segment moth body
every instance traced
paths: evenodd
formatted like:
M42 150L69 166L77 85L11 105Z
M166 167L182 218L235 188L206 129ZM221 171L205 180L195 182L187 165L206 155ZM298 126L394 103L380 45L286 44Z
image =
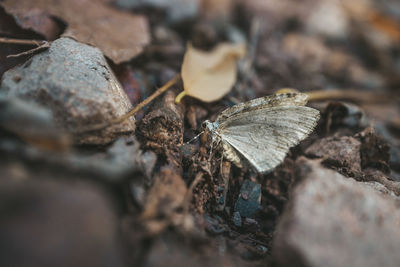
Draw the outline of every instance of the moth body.
M263 173L273 170L278 165L282 162L290 148L296 145L313 131L319 119L319 111L315 109L305 106L307 102L307 95L299 93L289 93L285 94L278 94L255 99L244 103L239 104L225 110L216 118L215 122L205 121L203 125L205 129L211 136L212 147L222 148L224 157L241 168L241 158L245 158L258 172Z

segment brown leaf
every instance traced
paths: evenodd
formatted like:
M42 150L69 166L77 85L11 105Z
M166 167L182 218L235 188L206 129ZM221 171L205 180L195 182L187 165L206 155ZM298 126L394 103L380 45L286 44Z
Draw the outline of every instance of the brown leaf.
M184 94L194 97L206 102L210 102L215 101L221 98L230 91L236 80L236 61L245 55L245 45L241 44L232 44L224 43L219 45L210 52L202 51L195 48L190 44L188 46L185 54L181 72L182 78L184 85Z
M144 46L148 44L150 40L148 29L147 20L143 17L122 12L105 5L104 0L71 0L67 1L49 0L4 0L0 5L4 7L7 13L12 14L20 26L25 29L31 29L45 36L47 32L41 32L41 28L32 27L32 20L29 16L37 16L37 14L48 14L49 17L54 16L64 21L68 26L63 36L71 37L81 42L95 46L101 49L103 53L117 64L129 60L141 52Z

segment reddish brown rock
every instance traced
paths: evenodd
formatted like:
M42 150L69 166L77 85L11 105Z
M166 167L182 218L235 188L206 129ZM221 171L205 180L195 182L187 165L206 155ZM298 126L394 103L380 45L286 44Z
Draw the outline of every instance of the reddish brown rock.
M387 190L381 190L381 186L362 183L346 178L335 171L324 168L316 161L300 158L297 162L301 181L295 188L292 193L291 199L278 225L274 241L273 256L275 261L281 266L305 266L309 267L324 266L334 267L345 266L361 267L390 266L396 267L400 261L400 255L397 251L400 244L400 232L398 228L400 221L400 214L399 210L400 200Z
M355 138L349 136L345 136L339 137L333 136L319 139L306 150L305 153L308 157L315 158L321 158L325 165L338 169L342 173L348 176L354 177L359 175L361 171L361 161L360 154L361 142Z
M16 175L3 175L0 184L0 237L0 266L36 266L40 267L61 266L116 266L124 266L123 263L119 238L117 232L118 223L107 196L93 185L80 183L70 184L66 182L46 180L40 177L30 180L18 180Z

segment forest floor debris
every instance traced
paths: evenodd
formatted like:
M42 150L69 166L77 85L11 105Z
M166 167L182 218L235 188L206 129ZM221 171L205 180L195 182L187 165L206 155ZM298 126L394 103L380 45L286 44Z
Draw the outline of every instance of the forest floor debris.
M0 160L1 231L5 238L0 241L5 249L0 258L1 265L36 266L263 266L397 266L399 261L398 211L400 191L400 75L400 3L395 0L356 0L349 2L334 0L279 0L215 1L205 0L173 1L87 0L83 1L27 0L5 0L0 3ZM308 105L322 112L316 130L308 138L290 150L283 162L268 173L262 175L246 165L239 167L224 159L220 151L212 147L209 136L201 133L204 120L214 121L220 112L236 104L277 92L282 89L307 93L311 100ZM180 81L185 53L189 43L206 62L196 60L190 64L205 69L208 78L222 72L222 83L230 87L199 85L212 91L198 100L189 94L176 103L175 99L188 85ZM226 64L213 64L204 56L225 43L246 45L247 55L235 65L242 50L222 55ZM216 100L215 95L221 98L209 104L200 100ZM208 62L215 67L207 70ZM86 130L101 125L101 129Z

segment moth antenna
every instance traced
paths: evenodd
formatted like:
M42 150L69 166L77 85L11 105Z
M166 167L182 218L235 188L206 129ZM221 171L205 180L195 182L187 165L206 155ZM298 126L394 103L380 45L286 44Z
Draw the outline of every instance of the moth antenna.
M188 144L189 144L199 138L204 132L203 130L202 132L201 132L197 135L185 143Z

